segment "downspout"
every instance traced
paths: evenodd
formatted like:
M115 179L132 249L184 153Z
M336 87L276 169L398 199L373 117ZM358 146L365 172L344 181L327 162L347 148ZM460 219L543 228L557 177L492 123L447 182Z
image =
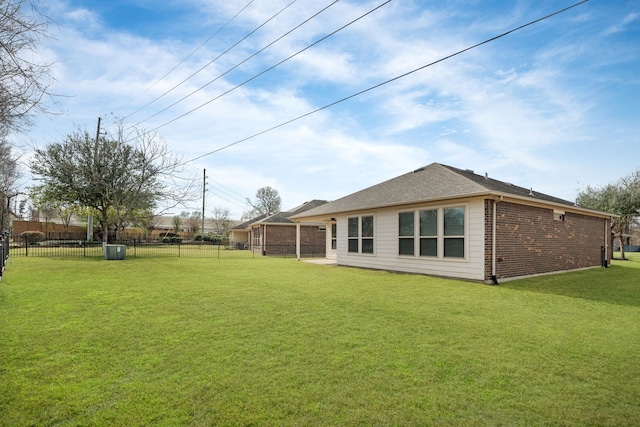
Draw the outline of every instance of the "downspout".
M263 226L264 228L262 246L262 252L263 256L266 256L266 252L267 234L267 224L264 224Z
M603 242L604 252L603 267L608 268L609 261L608 256L608 252L610 236L610 229L609 222L610 220L605 219L604 224L604 237Z
M502 201L504 196L500 196L500 200L494 200L493 203L492 228L492 262L491 279L494 285L498 285L497 275L496 256L496 238L497 234L496 230L497 222L497 205L498 201Z

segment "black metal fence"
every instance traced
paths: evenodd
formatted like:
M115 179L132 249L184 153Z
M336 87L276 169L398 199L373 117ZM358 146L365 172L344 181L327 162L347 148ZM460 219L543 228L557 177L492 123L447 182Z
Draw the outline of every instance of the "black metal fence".
M133 239L115 243L119 246L124 246L123 258L157 258L174 257L197 258L234 259L254 259L262 256L277 257L296 257L296 250L295 245L270 245L255 251L243 246L230 245L214 242L165 242L159 241L149 242ZM8 251L15 257L88 258L107 258L105 249L102 242L91 242L84 240L48 240L37 242L31 241L27 238L14 240ZM324 249L310 245L301 245L301 253L303 257L325 257Z
M9 242L10 244L10 235L7 231L0 234L0 280L2 280L7 259L9 258L10 247Z

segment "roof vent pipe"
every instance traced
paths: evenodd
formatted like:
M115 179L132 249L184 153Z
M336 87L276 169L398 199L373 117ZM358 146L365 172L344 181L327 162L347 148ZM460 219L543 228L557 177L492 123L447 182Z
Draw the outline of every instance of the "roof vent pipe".
M534 194L532 188L530 188L529 196L534 196Z

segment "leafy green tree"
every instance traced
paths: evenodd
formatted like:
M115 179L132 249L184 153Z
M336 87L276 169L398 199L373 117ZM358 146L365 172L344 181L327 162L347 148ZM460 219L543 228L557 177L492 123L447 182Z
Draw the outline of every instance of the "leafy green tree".
M626 259L624 249L624 234L629 233L632 225L637 222L640 215L640 169L632 174L622 178L616 182L608 184L602 187L596 187L588 186L578 192L577 203L582 206L618 215L618 217L612 220L612 231L616 237L620 239L621 253L622 259Z
M151 211L155 208L158 201L181 203L188 199L189 189L173 187L167 184L172 176L180 171L182 162L169 153L166 144L154 134L138 131L131 137L127 137L120 131L117 140L103 137L93 138L86 132L78 131L66 137L64 141L50 144L43 149L37 148L30 162L30 168L35 180L40 182L52 200L92 209L97 212L103 236L103 241L107 243L111 224L118 240L119 233L136 212Z

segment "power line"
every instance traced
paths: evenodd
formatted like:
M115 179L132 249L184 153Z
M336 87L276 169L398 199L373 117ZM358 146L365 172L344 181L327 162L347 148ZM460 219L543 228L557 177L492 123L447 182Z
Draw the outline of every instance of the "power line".
M135 127L158 115L181 102L195 94L203 89L226 75L273 45L310 21L340 1L336 0L319 11L279 37L243 60L208 82L194 91L183 97L159 111L152 115L137 123ZM220 95L219 96L225 95L227 93Z
M242 202L242 203L246 203L246 197L243 196L220 183L214 180L210 179L211 182L217 185L217 187L221 187L218 189L230 197Z
M293 0L288 4L267 20L251 31L231 46L217 56L199 69L165 92L151 101L139 108L128 116L129 117L154 103L174 90L215 62L240 44L252 35L287 9L298 0ZM135 125L130 127L137 126L152 117L160 113L157 113L152 116L145 119L139 122Z
M296 121L346 101L405 77L449 59L476 48L494 41L520 30L533 25L574 8L589 1L590 0L582 0L582 1L522 25L503 33L466 48L427 64L370 87L321 107L286 121L267 129L231 143L209 152L186 161L182 165L192 162L211 155L226 149L290 124ZM155 129L157 129L176 120L182 116L177 118Z
M152 129L151 131L155 131L184 117L192 113L218 99L239 88L281 65L289 60L314 46L325 40L358 21L379 9L392 1L393 0L388 0L378 6L327 35L326 35L313 43L293 54L283 60L241 83L193 109L163 124Z
M243 209L246 209L246 201L244 205L240 205L240 204L221 195L211 191L210 192L217 197Z
M250 0L246 5L231 18L223 25L219 28L209 37L203 42L187 56L148 87L142 92L144 94L156 85L174 71L181 65L185 62L199 50L225 28L233 21L252 4L256 0ZM124 117L123 120L125 120L138 112L149 104L146 105Z

